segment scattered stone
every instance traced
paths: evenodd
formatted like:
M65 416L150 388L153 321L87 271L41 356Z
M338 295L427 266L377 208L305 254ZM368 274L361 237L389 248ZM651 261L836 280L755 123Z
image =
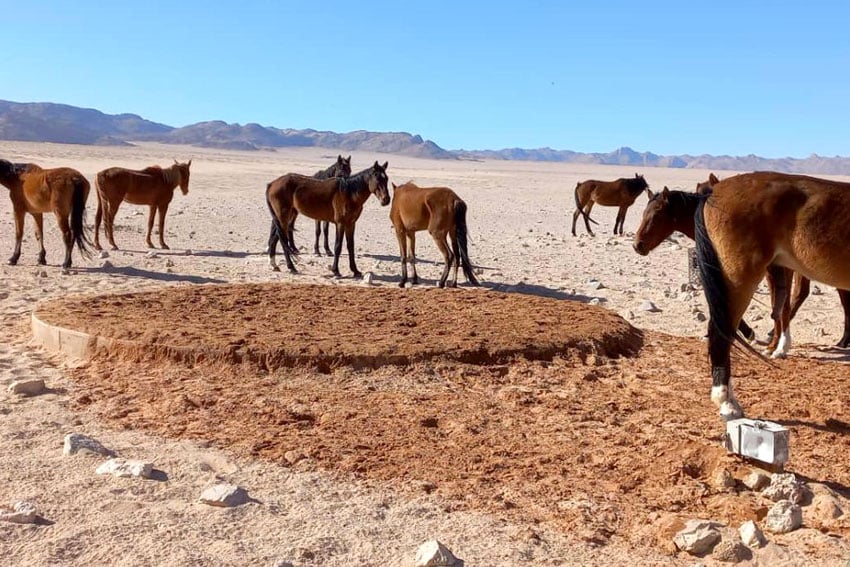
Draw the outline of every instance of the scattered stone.
M771 480L770 485L761 493L766 497L775 502L782 500L790 500L796 504L801 504L807 501L811 498L811 492L805 484L797 480L793 473L776 473L771 475Z
M172 259L168 258L167 260L166 258L165 265L167 267L174 267L175 264L174 263Z
M756 313L755 313L751 316L748 318L752 321L759 321L763 319L764 317L762 313L758 312Z
M695 320L699 322L703 322L707 320L707 316L701 311L696 311L694 315Z
M662 311L652 301L646 300L641 303L639 309L642 311L653 313Z
M690 283L689 282L685 282L680 285L680 291L683 292L690 292L695 291L695 287Z
M760 548L766 544L766 540L762 531L754 521L750 520L743 523L738 530L739 535L743 543L750 548Z
M372 285L374 276L372 272L366 272L363 276L363 281L362 279L363 285L367 286Z
M811 505L806 507L803 512L806 525L812 527L819 528L832 526L834 520L842 516L843 512L838 499L834 495L826 493L819 493L814 496Z
M189 256L193 255L193 251L191 249L187 249L184 251L184 255ZM193 232L192 234L194 234Z
M13 394L21 396L35 396L44 393L46 389L44 380L39 378L35 378L31 379L25 379L13 381L8 387L8 391Z
M98 255L98 257L101 259L105 259L110 257L109 252L105 250L101 250Z
M813 285L811 289L811 294L814 296L818 296L823 294L823 292L819 286L815 285Z
M294 565L291 561L285 560L278 560L278 561L274 563L274 567L294 567Z
M104 260L100 265L100 268L104 270L109 270L113 268L114 266L112 262L108 260Z
M604 289L606 286L601 282L599 280L591 279L588 283L588 285L589 289L593 290L597 290Z
M480 267L475 267L474 270L475 275L483 275L484 273L484 269Z
M719 523L702 520L690 520L685 524L685 528L680 531L674 536L673 541L677 548L692 555L703 555L710 552L713 548L721 539L721 534L719 530L721 526Z
M766 488L770 483L770 477L758 471L753 471L743 480L743 484L751 491L759 492Z
M715 487L721 490L727 490L735 488L736 482L734 478L729 471L725 469L721 469L716 475L714 481Z
M431 540L424 543L418 548L414 561L414 567L455 567L463 564L452 554L452 552L440 542L436 540Z
M246 504L250 500L246 491L242 488L233 484L221 483L212 486L204 490L199 498L201 502L212 506L223 507L234 507Z
M147 251L146 257L151 259L160 257L159 256L159 254L157 252L153 251L149 251L148 253Z
M96 474L111 474L117 477L134 477L147 479L151 477L153 467L152 463L135 460L129 460L121 458L111 458L96 468Z
M787 533L798 529L802 524L802 511L801 507L790 500L779 500L769 511L765 519L765 526L768 531L775 533Z
M751 553L747 547L740 541L736 539L734 540L724 540L716 545L712 553L712 558L719 562L737 563L745 560L751 557Z
M588 303L591 305L599 305L601 302L600 298L592 298Z
M70 456L79 453L89 453L112 457L115 453L111 450L105 447L99 442L92 438L82 434L76 433L65 435L64 442L63 455Z
M35 274L37 277L44 278L48 277L48 275L47 271L42 269L35 272L37 273Z
M5 506L0 507L0 521L4 521L21 524L31 524L36 522L38 516L36 507L31 503L24 501L20 501L15 503L13 507L9 508Z

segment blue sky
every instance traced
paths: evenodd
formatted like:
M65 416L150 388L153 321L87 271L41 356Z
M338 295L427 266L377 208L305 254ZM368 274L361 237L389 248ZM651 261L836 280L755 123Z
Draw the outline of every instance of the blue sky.
M0 33L0 99L57 102L99 109L108 113L131 112L175 127L211 119L270 126L341 131L359 130L415 132L447 149L551 148L606 152L621 146L664 154L701 153L768 156L850 155L850 1L701 2L435 1L385 2L150 0L145 2L0 0L5 25Z

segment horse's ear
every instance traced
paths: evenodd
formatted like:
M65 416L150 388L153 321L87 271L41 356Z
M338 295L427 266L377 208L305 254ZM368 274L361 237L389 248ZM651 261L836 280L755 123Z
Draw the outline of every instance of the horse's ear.
M718 183L720 182L719 180L714 173L710 173L709 179L709 183L713 185Z
M397 185L393 182L391 182L391 183L393 190L396 190L397 189Z
M388 167L388 161L385 161L385 162L382 167L383 170L386 170Z
M351 160L351 155L349 155L346 159L345 161L350 162Z
M178 161L177 160L173 158L174 163L175 165L179 165Z
M337 162L339 163L343 163L344 160L343 159L340 153L338 156Z
M193 159L190 159L187 164L187 167L191 166L192 160Z
M670 192L667 186L664 186L662 192L662 198L666 200L669 196L669 192Z

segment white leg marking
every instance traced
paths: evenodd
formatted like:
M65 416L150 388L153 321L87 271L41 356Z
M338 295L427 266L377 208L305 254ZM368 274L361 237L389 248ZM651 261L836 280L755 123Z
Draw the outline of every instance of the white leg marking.
M786 329L781 335L779 340L777 346L776 350L772 353L771 358L785 358L790 350L791 343L791 339L790 330Z

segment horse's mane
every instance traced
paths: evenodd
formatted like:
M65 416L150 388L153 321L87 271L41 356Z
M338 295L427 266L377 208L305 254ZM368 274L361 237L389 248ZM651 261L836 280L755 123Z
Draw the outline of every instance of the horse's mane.
M371 166L357 173L352 175L346 179L341 177L336 177L339 181L339 188L350 195L355 195L365 188L367 187L366 180L367 175L372 171L372 166Z
M162 177L163 173L163 168L158 165L153 165L145 168L140 171L146 174Z
M691 192L679 190L668 190L667 197L669 210L675 220L680 214L693 215L698 207L700 201L704 200L709 196L706 194L699 194ZM663 192L656 192L649 200L650 203L661 198Z

